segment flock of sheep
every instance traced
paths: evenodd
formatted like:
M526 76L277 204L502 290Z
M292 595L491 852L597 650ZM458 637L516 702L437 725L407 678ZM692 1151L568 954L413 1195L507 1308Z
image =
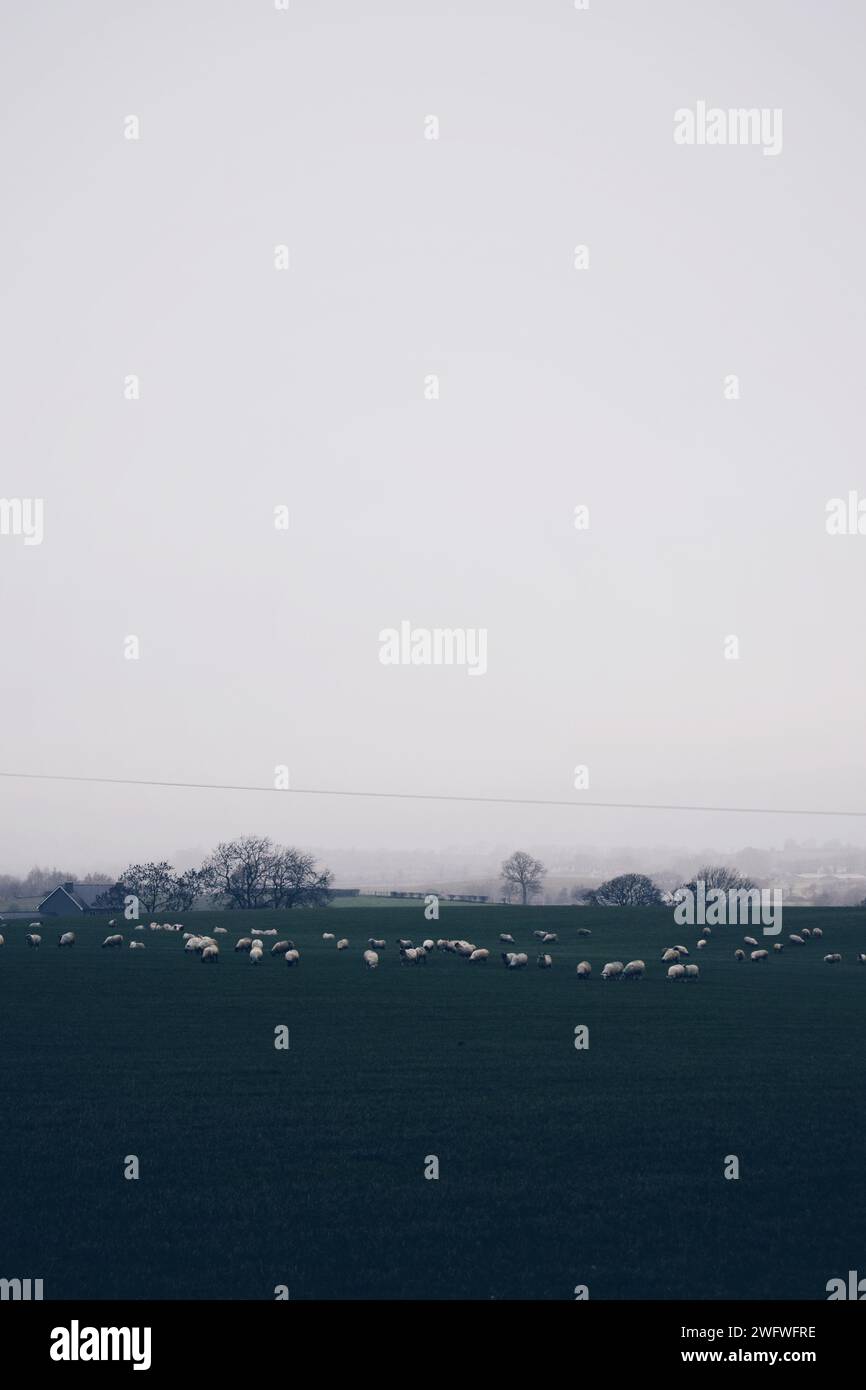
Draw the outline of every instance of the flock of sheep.
M490 951L464 939L425 939L417 947L411 940L397 939L399 958L403 965L425 965L429 956L436 951L454 954L472 964L485 964L491 957ZM183 931L183 924L150 922L149 931L182 932L185 953L198 954L202 963L218 964L220 952L217 936L229 934L226 927L214 927L212 936ZM690 953L685 945L674 945L663 950L661 961L668 965L667 980L674 981L698 980L700 972L697 964L682 962ZM250 936L238 938L233 951L247 953L251 964L259 965L264 957L264 938L278 935L276 929L253 929ZM628 962L608 961L600 972L601 979L642 979L647 972L644 960L636 959ZM361 958L366 969L377 969L388 942L371 936ZM300 953L292 940L277 940L270 948L271 956L282 957L290 968L300 964ZM501 963L509 970L521 969L529 965L529 954L507 949L500 952ZM804 947L809 941L822 939L823 931L818 927L789 935L788 942L795 947ZM754 936L744 936L744 944L750 947L749 959L754 963L767 962L770 952L760 948ZM39 948L43 937L35 929L41 924L32 922L25 939L30 948ZM538 930L532 933L540 946L558 944L556 933ZM337 951L350 950L350 941L325 931L321 940L335 943ZM102 948L118 948L124 945L124 935L112 931L102 942ZM591 963L583 959L575 968L578 979L586 981L592 978ZM553 968L553 956L542 950L536 957L536 966L542 969ZM57 946L73 947L77 938L74 930L60 934ZM705 926L695 950L705 950L713 931ZM839 952L823 955L824 964L837 964L843 960ZM514 936L502 932L498 939L503 946L515 946ZM144 950L145 942L134 939L129 942L130 950ZM746 961L746 952L737 947L733 958L739 962ZM583 937L591 935L590 929L580 928L576 935ZM783 943L775 942L772 949L777 954L783 950ZM866 965L866 953L857 953L858 962ZM143 924L133 928L136 933L145 931ZM117 924L112 920L107 924L111 929ZM0 934L0 947L6 943Z

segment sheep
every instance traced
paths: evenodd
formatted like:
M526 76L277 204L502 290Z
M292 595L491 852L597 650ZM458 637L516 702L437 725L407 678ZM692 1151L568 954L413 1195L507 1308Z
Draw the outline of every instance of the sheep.
M136 941L131 941L129 944L129 949L139 950L145 949L145 943Z
M227 928L219 926L214 928L214 935L221 934L227 934L228 930ZM175 928L176 931L179 928Z
M758 950L753 950L750 954L750 960L754 962L768 961L769 957L769 952L765 949L760 949Z
M751 936L745 936L743 939L744 943L750 946L755 947L759 944L755 938Z
M707 944L706 938L701 938L696 944L696 949L700 950L705 948Z
M514 944L514 938L511 934L501 933L499 936L499 941L504 944Z
M411 940L398 939L398 946L402 949L409 949L413 948L413 944Z
M783 944L778 942L773 944L773 952L780 953L783 949Z
M832 953L824 956L823 961L829 964L841 962L842 958L841 954L837 953Z
M277 936L277 928L271 928L263 931L262 934L264 936Z
M677 949L673 948L667 948L663 953L661 960L665 962L675 961L679 959L679 953Z
M577 977L580 979L588 979L591 977L592 969L591 964L586 961L581 961L576 968Z
M548 932L541 937L542 944L551 944L558 943L558 938L557 934Z
M42 937L38 934L28 933L25 938L29 947L36 948L40 948Z
M1 933L0 935L0 947L4 946L5 944L5 939Z
M215 964L219 962L219 948L215 945L208 945L203 950L201 954L201 962L204 963L206 962Z
M789 941L797 946L804 945L805 943L801 935L794 934L790 934L789 937Z
M468 958L468 962L484 963L489 959L489 950L483 948L474 950Z
M300 954L296 947L286 952L284 958L287 966L292 967L299 966Z
M374 969L378 967L379 961L379 956L375 950L370 949L363 951L363 960L367 969Z
M669 966L667 973L667 978L672 981L683 980L685 976L686 967L681 964L677 964Z
M812 935L811 929L807 928L802 928L800 935L805 939L810 939Z
M237 940L234 948L235 952L242 950L249 951L252 945L252 941L250 937L244 937Z
M699 967L695 964L689 964L684 967L684 975L686 979L695 979L699 978Z
M110 919L108 923L109 928L117 926L116 925L116 923L115 919Z
M577 936L586 937L591 936L591 930L586 928L579 928L577 932Z
M702 929L702 936L707 937L712 936L711 928L708 926L704 926Z
M194 935L187 938L183 948L185 953L192 953L200 947L201 939L200 937Z
M432 952L435 948L435 942L431 939L426 939L422 944L422 948L427 952Z
M543 930L535 930L532 934L534 938L540 941L544 939L546 932Z
M325 932L322 936L322 941L331 941L335 940L335 934L330 932Z
M263 959L263 949L253 947L249 953L249 959L251 964L259 964Z
M343 938L339 940L338 939L336 949L339 951L341 951L349 948L350 943L347 938Z
M685 946L681 945L675 945L674 948L681 956L689 956L689 951Z
M291 948L291 943L287 940L275 942L271 948L270 954L275 955L286 954Z
M857 959L860 964L866 964L866 953L858 953Z
M553 962L552 957L548 954L542 954L537 957L536 963L539 968L546 969L551 969Z
M816 927L811 930L811 934L813 938L819 938L819 939L823 937L823 931L820 927Z
M261 929L252 928L251 931L252 936L257 937L261 937L264 933Z
M506 968L511 969L516 969L524 967L528 964L528 956L524 953L508 953L502 952L501 958Z
M618 961L614 961L606 963L601 972L601 977L603 980L616 979L620 977L623 971L623 963Z
M368 946L375 951L386 949L386 942L384 939L370 938L368 941Z
M464 941L456 941L455 946L456 952L463 957L470 957L477 947L472 943Z
M736 961L741 962L745 960L745 952L741 948L737 948L734 953L734 957Z
M622 978L638 979L643 978L646 968L645 961L636 959L629 962L623 967Z
M74 931L69 931L62 934L59 939L58 944L59 947L73 947L76 939Z
M142 924L139 924L134 927L134 931L139 932L143 932L145 929Z
M119 934L113 934L106 937L102 944L102 947L120 947L123 943L123 937Z
M414 946L401 950L401 961L404 965L409 964L417 964L418 960L418 952Z

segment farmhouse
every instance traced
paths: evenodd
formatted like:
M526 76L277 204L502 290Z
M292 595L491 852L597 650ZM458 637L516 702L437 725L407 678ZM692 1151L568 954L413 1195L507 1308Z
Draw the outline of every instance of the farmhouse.
M53 889L38 905L37 912L41 914L60 915L70 915L76 913L91 914L108 913L118 910L117 902L111 903L108 897L118 885L110 883L82 883L66 882Z

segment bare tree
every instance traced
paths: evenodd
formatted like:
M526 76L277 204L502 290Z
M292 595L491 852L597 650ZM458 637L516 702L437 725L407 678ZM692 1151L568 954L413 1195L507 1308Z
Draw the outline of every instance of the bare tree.
M547 870L542 863L524 851L516 851L510 858L503 862L501 876L509 900L513 889L519 889L522 896L522 904L526 905L530 895L540 891Z
M329 889L333 877L328 870L318 871L314 857L292 848L275 851L268 867L268 890L273 908L292 908L296 906L326 906L331 900Z
M164 861L157 863L150 862L129 865L119 877L127 893L135 895L146 913L152 915L168 905L174 882L174 875L171 865Z
M719 889L726 893L730 890L751 890L757 886L748 876L742 875L734 868L726 866L705 865L698 870L693 879L682 886L693 893L697 893L697 882L703 882L707 890L712 889Z
M647 876L635 872L618 876L600 885L600 887L587 893L584 901L595 906L619 906L623 907L640 906L656 906L661 904L662 898L660 891L654 882Z
M189 869L179 874L173 874L170 895L166 906L169 911L184 912L191 910L202 891L202 876L199 870Z
M313 857L292 848L276 846L268 837L246 836L234 841L220 843L202 866L201 883L229 907L246 909L263 907L286 908L297 906L324 906L330 901L331 874L326 870L317 870Z

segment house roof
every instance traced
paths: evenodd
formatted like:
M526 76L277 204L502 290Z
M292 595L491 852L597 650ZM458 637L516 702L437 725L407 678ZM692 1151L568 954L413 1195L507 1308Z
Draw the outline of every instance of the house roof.
M46 895L39 903L37 911L57 892L63 892L78 910L83 911L95 905L97 899L115 887L113 883L73 883L70 888L65 884L59 884Z

